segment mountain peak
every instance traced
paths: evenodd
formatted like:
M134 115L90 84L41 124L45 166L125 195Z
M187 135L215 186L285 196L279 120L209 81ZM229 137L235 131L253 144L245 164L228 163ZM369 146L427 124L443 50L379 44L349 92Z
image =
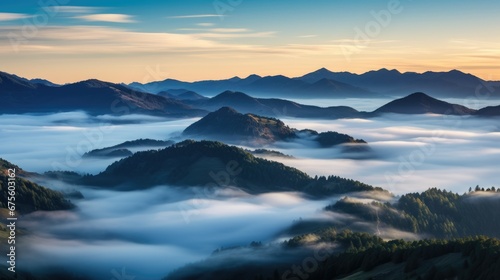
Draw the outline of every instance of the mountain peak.
M243 79L246 79L244 80L249 79L257 79L262 78L262 77L256 74L252 74L250 75Z
M415 92L403 98L406 99L413 99L417 98L422 99L431 99L438 100L422 92Z
M234 91L227 90L217 95L212 98L214 100L230 98L247 99L253 99L252 97L242 92Z
M459 105L450 103L436 99L422 92L417 92L407 96L390 102L376 110L375 113L387 113L410 114L424 114L428 113L448 115L460 115L471 114L475 112L475 110Z
M321 68L311 73L334 73L328 69L324 67Z
M230 107L226 106L224 106L217 110L218 111L213 112L213 114L222 115L234 115L241 114L234 109Z
M72 84L75 85L81 85L93 88L98 88L109 87L110 85L109 83L96 79L89 79L87 80L82 81Z
M227 81L236 82L241 80L241 78L237 76L234 76L234 77L227 79Z

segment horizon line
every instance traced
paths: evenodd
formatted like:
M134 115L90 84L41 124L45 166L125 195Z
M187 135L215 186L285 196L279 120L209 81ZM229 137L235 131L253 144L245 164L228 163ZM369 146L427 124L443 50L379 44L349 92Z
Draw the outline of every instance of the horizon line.
M412 71L405 71L403 72L395 68L390 69L383 67L378 69L374 69L363 72L339 71L333 71L325 67L321 67L315 70L307 72L299 76L288 76L283 74L261 75L254 73L246 75L237 75L229 77L224 77L216 79L206 78L208 79L185 79L170 77L162 79L149 81L144 83L140 82L140 79L134 80L130 82L120 81L112 81L95 77L91 77L64 83L58 83L48 78L38 76L36 77L21 76L20 74L0 70L0 73L4 73L15 76L19 78L28 80L39 79L45 80L58 85L63 85L72 84L84 81L95 80L117 84L130 84L135 83L146 84L155 82L159 82L167 80L176 80L182 82L186 82L190 83L208 81L218 81L232 79L236 78L240 79L244 79L255 75L264 78L264 77L283 76L292 79L300 78L306 75L322 70L326 70L333 73L348 73L358 75L363 75L372 72L376 72L385 70L389 72L396 71L402 75L405 74L412 74L412 73L421 75L427 73L447 73L457 71L467 75L471 75L487 82L498 82L495 80L487 80L481 77L468 72L465 72L456 68L445 71L439 71L427 70L422 72Z

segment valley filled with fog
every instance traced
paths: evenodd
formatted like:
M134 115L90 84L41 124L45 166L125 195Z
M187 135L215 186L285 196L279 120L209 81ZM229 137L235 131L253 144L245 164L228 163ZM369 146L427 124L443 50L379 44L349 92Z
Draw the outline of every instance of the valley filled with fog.
M381 117L365 119L314 120L306 119L280 119L289 127L299 129L313 129L319 132L332 131L349 134L355 138L367 141L371 150L365 154L345 154L339 147L321 148L306 141L275 142L262 148L276 150L294 157L293 159L276 157L271 158L304 171L310 175L336 175L357 180L386 189L396 194L425 190L431 187L445 188L457 192L462 192L477 185L489 187L497 183L495 164L499 153L500 129L498 119L467 116L415 115L387 114ZM134 115L118 118L110 116L91 117L80 112L37 116L23 115L4 115L0 120L3 143L0 148L0 154L6 159L29 171L42 173L46 171L57 170L75 171L81 173L97 174L117 159L110 158L98 159L81 157L84 153L94 149L111 146L126 141L142 138L181 141L186 137L181 136L183 129L199 119L168 120L157 117Z
M96 279L109 279L109 274L124 268L133 275L140 275L142 279L157 279L188 263L203 260L217 248L248 245L252 240L270 244L292 237L283 233L299 219L330 220L340 218L325 214L322 209L340 197L312 201L297 193L273 193L254 195L235 190L209 190L202 188L179 188L160 186L147 190L124 192L69 185L59 181L44 182L47 187L65 191L79 190L85 198L74 202L78 208L74 211L36 212L24 216L21 225L28 233L21 245L28 254L23 256L20 266L28 262L33 270L57 265L71 269L72 273L86 273L86 267L92 267ZM370 150L360 155L345 154L339 147L321 148L304 139L270 144L263 148L277 150L294 158L266 157L304 171L310 175L336 175L384 188L397 195L437 187L461 193L477 185L488 187L498 183L497 162L500 152L498 119L439 115L405 115L389 114L377 118L328 120L282 119L291 128L347 133L368 142ZM182 141L181 131L198 119L168 120L156 117L133 115L117 119L111 116L92 117L80 112L46 115L4 115L0 120L0 128L3 142L0 148L1 156L28 171L41 173L52 170L65 170L96 175L117 159L80 158L87 151L141 138ZM385 229L386 237L400 237L411 238L412 234L400 232L394 229Z

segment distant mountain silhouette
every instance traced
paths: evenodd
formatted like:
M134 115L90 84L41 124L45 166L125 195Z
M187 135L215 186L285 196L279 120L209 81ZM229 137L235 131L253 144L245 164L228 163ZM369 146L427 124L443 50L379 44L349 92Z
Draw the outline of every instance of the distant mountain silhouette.
M184 88L207 95L217 94L226 90L233 91L242 91L250 93L255 96L263 97L298 98L329 98L352 97L373 97L373 93L368 90L337 81L332 80L319 82L309 83L297 79L291 78L281 75L263 77L256 75L251 75L243 79L236 77L224 80L216 80L192 82L186 82L170 79L145 84L135 83L130 84L131 87L144 91L155 93L166 91L171 88Z
M56 87L60 86L60 85L53 83L47 80L43 79L35 78L37 79L34 79L28 80L32 83L37 84L41 84L47 86Z
M130 86L105 82L93 79L59 86L43 80L36 82L0 71L0 100L3 105L0 109L0 113L51 113L80 110L96 115L101 114L144 114L171 117L190 117L203 116L222 107L229 106L241 112L255 114L268 117L286 117L327 119L350 118L364 118L386 112L409 114L435 113L440 114L476 114L475 110L441 101L426 94L412 95L391 102L371 113L361 112L346 106L319 107L301 104L284 99L270 98L256 98L240 91L224 91L211 98L207 98L187 88L193 86L213 90L223 88L227 85L239 87L259 88L260 94L265 88L274 89L290 87L286 90L288 97L314 98L326 94L324 98L332 97L333 92L345 92L349 84L332 79L336 78L369 84L373 87L399 84L403 89L414 83L429 86L435 89L449 83L464 90L478 82L477 88L488 89L490 96L494 99L500 91L499 82L485 82L472 75L455 70L447 72L401 73L396 70L383 69L369 72L360 75L347 72L335 73L323 68L299 78L290 79L284 76L273 76L263 77L251 75L243 79L236 77L219 81L204 81L189 83L173 80L168 80L142 86L146 88L168 84L169 91L153 94L138 91ZM495 107L477 111L478 116L497 116ZM359 92L360 88L351 89Z
M158 93L157 95L172 99L183 101L193 101L204 100L208 99L208 98L197 93L189 90L179 89L170 89L172 90L163 91Z
M500 105L498 106L491 106L483 108L477 111L476 114L479 116L500 116Z
M360 117L364 114L350 107L344 106L336 106L324 108L316 106L305 105L282 99L275 99L255 98L246 94L241 92L226 91L207 100L199 100L195 102L189 102L192 106L204 109L209 111L213 111L225 106L233 108L240 112L257 114L270 117L285 117L308 118L335 119L342 118Z
M281 75L262 77L255 74L243 79L236 77L229 79L192 82L184 82L170 79L144 84L134 83L130 85L145 91L156 93L172 88L184 88L207 95L213 95L227 90L234 91L242 91L257 97L294 98L311 98L382 97L394 96L401 97L410 92L425 92L436 97L467 97L475 94L480 85L491 85L495 83L485 81L473 75L456 70L445 72L434 72L430 71L423 73L408 72L402 73L396 70L382 69L371 71L361 74L346 72L332 72L325 67L299 77L291 78ZM500 97L499 93L495 93L495 97Z
M475 113L475 110L463 106L442 101L434 98L423 93L414 93L403 98L392 101L374 111L374 113L387 113L410 114L424 114L429 113L449 115L470 115Z
M31 91L38 88L40 84L32 83L26 79L23 79L14 75L3 72L0 72L0 87L1 91L0 93L11 93L26 92Z
M342 95L346 97L374 97L374 94L364 89L357 87L341 82L331 79L323 78L306 87L306 89L312 97L316 96L318 93L322 93L325 97L329 97L333 94L337 96ZM306 98L310 96L302 96Z
M314 83L322 79L331 79L359 87L384 95L400 96L408 92L425 92L437 97L464 97L473 96L479 86L489 83L473 75L464 73L457 70L453 70L446 72L434 72L430 71L423 73L410 72L402 73L396 70L390 70L383 68L379 70L371 71L361 74L356 74L348 72L333 72L325 68L322 68L318 70L297 78L305 82Z
M96 80L88 80L57 87L48 86L29 82L10 74L0 73L0 99L2 103L0 113L48 113L68 111L82 110L92 114L127 114L132 113L179 117L201 116L207 113L202 110L196 109L177 100L168 99L160 96L142 92L137 92L125 86Z
M82 157L92 157L113 158L121 158L129 156L133 154L130 150L126 149L115 149L109 150L111 149L101 149L97 150L93 150L84 154Z
M355 181L332 176L314 179L303 172L280 163L258 158L240 148L229 146L219 142L187 140L161 150L155 150L137 153L132 156L113 163L103 172L97 175L83 177L80 183L84 184L109 188L136 189L143 189L159 185L188 186L235 187L254 194L281 191L297 191L320 197L327 197L335 194L376 189L371 186Z

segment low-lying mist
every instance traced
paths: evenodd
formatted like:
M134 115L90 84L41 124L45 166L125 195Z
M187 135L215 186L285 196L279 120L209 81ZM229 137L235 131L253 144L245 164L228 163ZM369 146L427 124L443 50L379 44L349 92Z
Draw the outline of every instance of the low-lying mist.
M335 131L366 140L371 148L369 153L347 153L340 147L320 148L311 141L277 142L263 148L274 149L296 158L292 159L276 157L271 158L304 171L311 175L335 175L355 179L370 184L382 187L398 194L414 191L422 191L432 187L444 188L458 192L463 192L469 188L478 185L486 187L497 185L500 179L496 169L498 155L500 154L500 136L499 119L433 115L405 115L390 114L371 119L315 120L297 119L283 119L284 123L296 129L313 129L320 132ZM38 116L22 115L3 115L0 119L0 129L4 141L0 148L0 156L16 164L29 171L42 172L50 170L70 170L82 173L99 173L118 158L108 158L100 159L90 158L82 159L80 155L93 149L101 148L140 138L181 141L181 131L198 119L170 120L147 116L127 116L128 123L120 124L112 124L116 117L110 116L91 117L80 112Z
M186 127L198 119L171 120L157 117L140 115L131 115L122 117L110 116L103 116L93 117L81 112L70 112L47 115L1 115L0 120L0 131L3 142L0 146L0 157L10 161L26 170L34 172L43 172L51 170L66 170L94 174L104 170L108 165L117 160L116 158L96 159L90 158L82 159L81 155L94 149L112 146L127 141L143 138L148 138L160 140L165 140L176 136ZM119 120L120 124L115 123Z
M205 191L195 188L175 188L163 186L141 191L121 192L66 185L59 182L46 185L58 189L79 189L86 199L74 201L78 208L74 211L36 212L22 217L18 223L25 231L20 247L19 266L35 270L61 266L83 274L90 272L95 279L111 279L124 271L137 279L159 279L180 266L204 259L214 250L222 246L244 246L253 241L277 242L292 235L286 233L298 220L327 222L334 221L382 232L384 238L398 237L415 238L414 235L388 228L374 228L374 224L364 224L337 213L324 213L323 208L338 198L326 200L309 200L296 193L275 193L253 196L234 190L219 191L216 196L202 195ZM283 119L292 128L345 133L368 142L371 150L368 155L356 158L345 154L341 147L321 148L306 140L275 143L262 148L274 149L296 158L273 157L269 158L295 167L312 175L337 175L382 187L396 194L421 191L435 187L461 192L477 185L482 187L499 186L498 157L500 153L500 132L498 119L484 119L469 117L426 115L387 115L371 119L314 120L296 119ZM100 172L117 159L82 159L81 155L93 149L106 147L141 138L182 141L181 132L197 119L172 120L146 116L128 116L124 119L108 116L92 117L80 112L47 115L3 115L0 119L0 132L3 140L0 146L0 156L28 171L41 172L52 170L67 170L94 174Z
M477 185L488 187L499 185L500 179L497 170L498 157L500 153L500 136L499 119L487 119L471 117L428 115L401 115L392 114L372 119L345 119L333 121L318 120L310 121L299 119L284 119L283 121L290 126L300 129L310 128L321 132L331 130L349 134L355 138L361 138L368 142L371 149L371 158L351 159L339 155L339 149L335 147L324 149L304 149L293 144L279 143L279 151L295 156L297 159L277 158L274 159L304 171L311 175L328 175L333 174L353 179L384 188L398 194L425 190L432 187L443 188L461 193Z
M236 190L219 190L216 194L205 197L199 194L206 192L195 188L177 188L161 186L152 189L129 192L121 192L81 188L85 199L76 201L77 211L37 212L22 217L21 225L26 231L20 252L31 252L22 256L19 266L35 271L55 267L63 267L82 274L87 274L91 271L91 276L96 279L112 279L112 269L119 271L124 267L129 275L139 275L138 279L160 279L174 269L191 262L202 260L208 256L218 247L245 246L254 241L266 243L275 241L279 232L291 225L293 221L301 218L308 219L320 216L323 207L332 200L312 201L294 193L272 193L254 196Z

